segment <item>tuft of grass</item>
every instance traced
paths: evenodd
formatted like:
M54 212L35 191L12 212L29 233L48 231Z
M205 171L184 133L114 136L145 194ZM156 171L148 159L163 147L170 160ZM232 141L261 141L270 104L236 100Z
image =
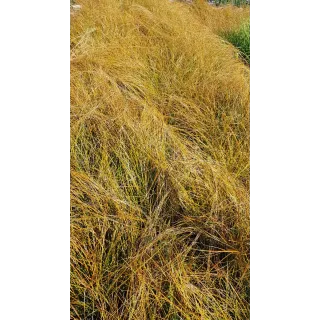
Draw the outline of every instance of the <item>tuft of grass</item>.
M250 25L249 21L248 21L243 24L242 24L240 28L232 31L227 32L223 34L223 37L232 44L239 50L241 56L246 63L250 64Z
M159 0L78 0L81 8L71 19L71 233L70 245L71 267L71 319L141 320L172 319L194 320L201 319L249 319L249 68L236 57L236 50L220 37L220 33L237 27L242 21L244 10L229 8L218 9L199 1L193 5Z

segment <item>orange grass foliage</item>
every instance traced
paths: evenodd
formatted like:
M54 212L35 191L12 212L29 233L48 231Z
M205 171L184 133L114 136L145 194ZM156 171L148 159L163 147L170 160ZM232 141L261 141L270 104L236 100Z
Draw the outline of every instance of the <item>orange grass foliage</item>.
M81 0L82 9L71 17L71 319L132 319L139 320L160 319L183 320L206 319L248 319L249 315L249 69L237 57L236 50L217 35L222 30L238 26L247 13L234 8L216 9L199 2L192 5L161 0Z

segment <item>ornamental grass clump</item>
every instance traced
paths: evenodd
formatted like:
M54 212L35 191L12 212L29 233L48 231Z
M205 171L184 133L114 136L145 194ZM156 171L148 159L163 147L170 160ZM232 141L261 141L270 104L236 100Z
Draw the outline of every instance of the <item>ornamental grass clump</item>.
M201 6L158 0L81 0L81 9L71 17L71 258L71 319L132 319L136 320L169 319L199 320L204 319L248 319L249 315L249 68L237 57L237 50L218 36L223 24L216 31L201 19ZM204 7L207 19L212 11L212 20L220 14L225 15L224 10Z

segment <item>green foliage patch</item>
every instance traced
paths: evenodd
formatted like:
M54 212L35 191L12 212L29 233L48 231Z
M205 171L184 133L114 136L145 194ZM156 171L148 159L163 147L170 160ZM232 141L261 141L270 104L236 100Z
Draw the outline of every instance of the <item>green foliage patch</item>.
M249 21L245 23L237 30L228 32L223 34L222 37L236 47L239 51L242 58L246 63L250 65L250 23Z

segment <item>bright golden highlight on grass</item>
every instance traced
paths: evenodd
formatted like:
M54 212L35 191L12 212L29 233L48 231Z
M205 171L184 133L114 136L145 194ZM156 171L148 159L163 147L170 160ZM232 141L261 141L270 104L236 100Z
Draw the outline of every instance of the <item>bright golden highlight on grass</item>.
M124 319L141 320L164 319L172 320L249 319L249 69L238 56L236 49L218 35L222 32L237 28L249 15L249 10L230 7L218 9L198 0L193 5L163 0L85 0L77 2L83 6L71 19L71 319Z

